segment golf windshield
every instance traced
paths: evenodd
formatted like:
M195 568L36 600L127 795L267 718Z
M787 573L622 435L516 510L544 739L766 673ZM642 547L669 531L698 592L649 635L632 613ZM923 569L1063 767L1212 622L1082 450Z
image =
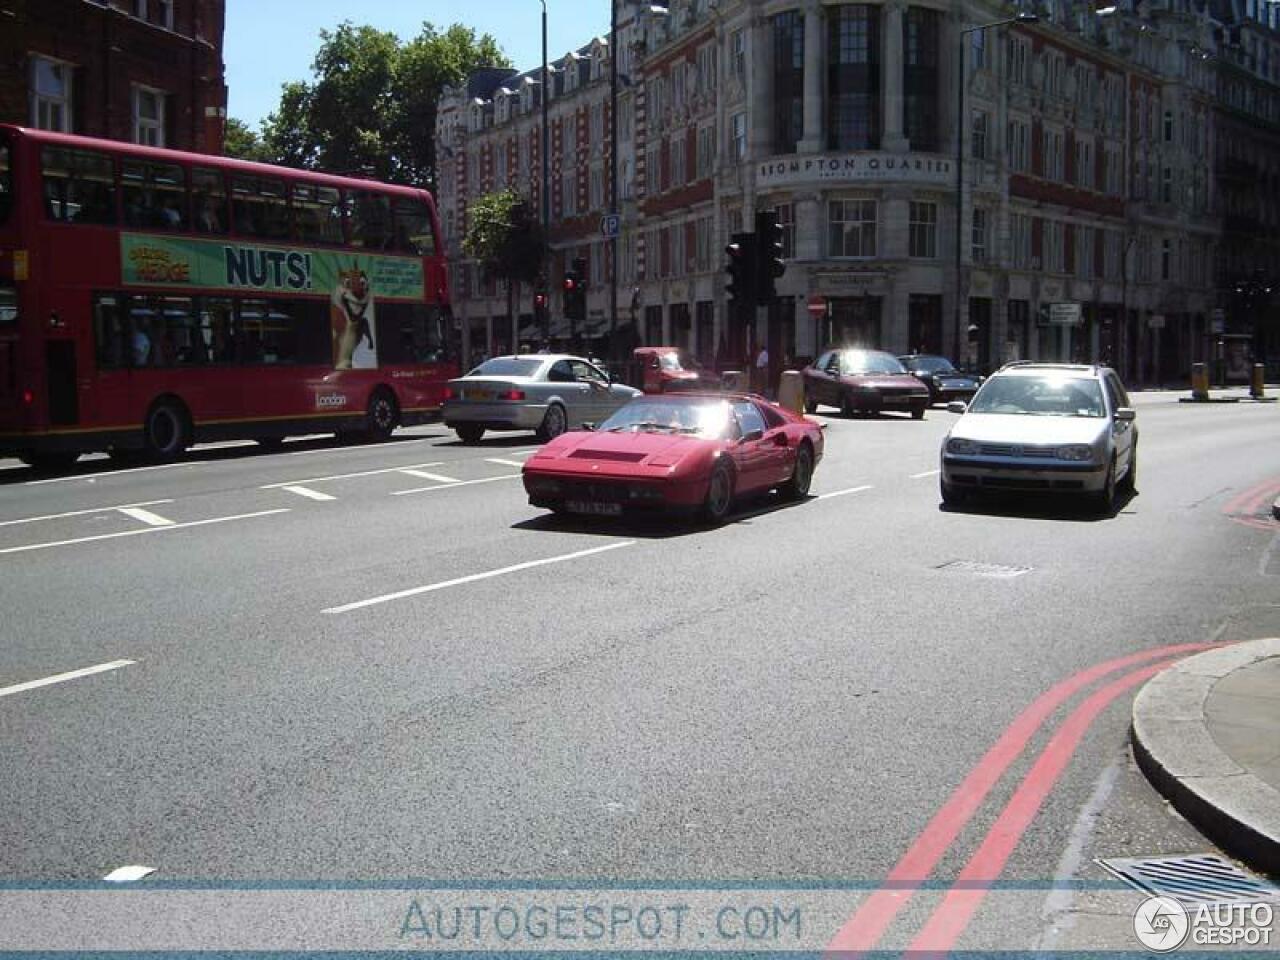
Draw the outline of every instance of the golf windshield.
M1096 380L1053 376L997 376L988 381L979 391L968 408L971 413L1080 417L1100 418L1106 415L1100 384Z
M729 403L717 399L673 400L668 398L638 399L620 409L597 427L600 432L663 432L680 433L709 438L723 436L729 428L731 417Z

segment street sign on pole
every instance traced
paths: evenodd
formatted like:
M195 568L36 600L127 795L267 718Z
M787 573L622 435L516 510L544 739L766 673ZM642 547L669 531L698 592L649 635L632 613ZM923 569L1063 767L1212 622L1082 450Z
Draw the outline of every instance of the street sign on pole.
M600 231L602 236L607 239L614 239L620 234L620 215L616 214L607 214L601 218L600 227Z
M807 307L808 312L815 317L822 317L826 315L827 309L827 302L826 298L820 295L813 295L808 298Z
M1077 302L1049 303L1049 320L1051 324L1060 325L1078 325L1082 322L1081 304Z

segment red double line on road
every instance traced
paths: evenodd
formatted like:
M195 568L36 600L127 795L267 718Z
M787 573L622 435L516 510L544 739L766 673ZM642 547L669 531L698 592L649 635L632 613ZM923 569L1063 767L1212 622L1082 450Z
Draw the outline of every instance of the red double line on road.
M827 946L828 954L857 953L873 949L887 930L981 806L998 781L1051 714L1076 693L1110 673L1159 659L1163 662L1138 672L1149 675L1166 666L1169 658L1206 649L1208 644L1180 644L1149 650L1097 664L1055 685L1030 704L1009 726L937 812L888 875L884 884L864 901ZM1015 844L1026 828L1026 823L1011 841ZM1098 692L1095 697L1113 688L1114 684ZM1099 705L1089 720L1101 709Z
M1223 506L1223 513L1231 519L1241 524L1271 531L1276 527L1267 519L1260 515L1265 511L1267 503L1280 494L1280 479L1273 478L1249 488L1239 494Z

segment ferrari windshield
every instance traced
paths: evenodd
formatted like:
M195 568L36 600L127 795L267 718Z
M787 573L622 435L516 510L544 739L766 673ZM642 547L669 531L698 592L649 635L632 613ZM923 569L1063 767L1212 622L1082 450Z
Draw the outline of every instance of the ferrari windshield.
M731 417L729 404L722 399L710 398L673 399L668 397L640 398L623 407L599 425L598 430L606 432L673 432L712 438L724 435L729 425Z
M1096 380L1076 377L1007 375L993 377L978 392L967 411L974 413L1079 417L1100 418L1106 414L1100 384Z

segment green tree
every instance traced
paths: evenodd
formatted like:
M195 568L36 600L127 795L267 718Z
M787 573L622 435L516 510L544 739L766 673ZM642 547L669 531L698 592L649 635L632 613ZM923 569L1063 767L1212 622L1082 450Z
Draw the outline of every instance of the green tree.
M229 157L262 162L270 162L271 156L260 136L241 120L228 117L224 133L224 154Z
M419 36L405 43L391 33L344 21L334 32L321 31L321 44L312 65L313 81L284 84L279 107L264 123L265 151L279 163L343 173L366 173L383 180L433 187L436 173L434 136L437 100L446 86L459 83L477 67L509 65L491 35L477 38L474 30L454 24L442 33L426 22Z
M507 290L507 313L511 320L511 344L514 352L518 339L518 322L515 309L515 291L519 283L533 284L542 273L545 244L541 227L528 201L512 189L480 196L467 209L468 224L462 247L465 254L478 262L487 278L505 282Z

